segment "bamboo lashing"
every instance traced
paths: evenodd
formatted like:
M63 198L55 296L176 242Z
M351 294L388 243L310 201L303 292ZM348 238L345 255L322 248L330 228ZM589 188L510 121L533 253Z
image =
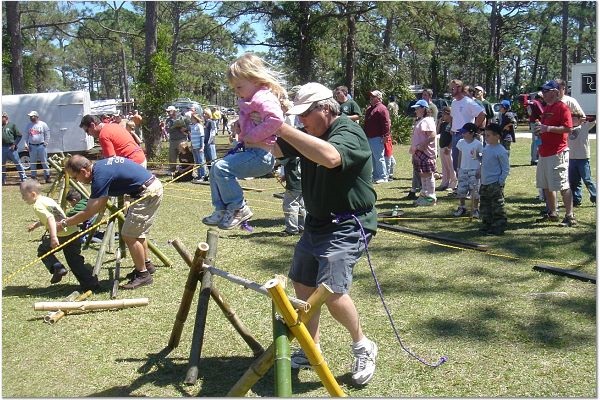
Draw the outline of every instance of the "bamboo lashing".
M330 395L337 397L344 397L346 396L335 379L322 355L317 349L315 344L306 327L299 318L299 316L288 299L280 282L276 279L272 279L264 285L271 295L274 303L286 324L298 341L301 347L304 351L311 365L321 380L324 386Z
M227 397L244 397L249 390L253 387L255 383L269 371L274 362L275 348L275 342L270 345L263 354L256 358L244 374L234 385L229 391ZM300 319L303 323L307 323L312 317L321 307L333 292L326 284L322 283L311 295L307 301L311 306L308 312L299 312ZM288 337L291 341L294 337L292 333L288 331Z
M134 307L145 306L149 304L149 298L137 298L135 299L124 299L116 300L94 301L70 302L38 302L34 303L34 311L41 311L58 310L69 311L82 311L106 309L121 309Z

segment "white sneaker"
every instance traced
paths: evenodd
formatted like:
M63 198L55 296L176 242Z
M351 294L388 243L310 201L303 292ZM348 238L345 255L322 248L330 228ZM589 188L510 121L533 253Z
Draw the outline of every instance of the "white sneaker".
M389 181L386 179L380 179L378 180L377 180L373 183L378 184L386 183Z
M375 361L378 351L377 345L373 342L369 340L370 344L370 348L366 348L352 349L354 360L351 371L353 381L355 385L365 385L373 378L375 370Z
M238 226L243 222L251 218L253 214L249 207L245 204L242 208L232 211L228 209L222 219L218 225L219 229L229 230L234 228Z
M225 210L216 210L209 216L207 216L202 219L202 222L207 225L211 226L215 226L219 225L223 218L225 214Z

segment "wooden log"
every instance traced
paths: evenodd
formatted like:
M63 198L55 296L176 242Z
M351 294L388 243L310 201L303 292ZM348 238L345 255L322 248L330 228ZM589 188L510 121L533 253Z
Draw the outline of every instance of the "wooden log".
M412 234L417 236L435 240L452 245L463 248L467 248L484 252L488 251L488 245L465 241L457 239L450 238L435 234L420 231L409 228L403 227L397 225L393 225L381 222L378 222L378 227L392 231Z
M178 346L184 325L187 319L195 291L199 280L199 276L198 272L207 254L209 247L207 243L199 243L197 247L195 257L189 270L181 302L175 320L167 347L172 350Z
M253 387L255 383L269 371L274 362L275 348L275 344L271 343L264 353L257 358L250 366L243 375L228 392L227 396L232 397L244 397L249 390ZM321 307L333 292L327 285L322 284L312 294L307 301L311 306L307 312L298 311L300 319L303 323L307 323L312 317ZM292 333L288 331L288 339L294 339Z
M264 351L264 349L260 343L256 340L219 291L213 283L211 290L211 297L219 307L225 316L245 342L249 345L255 356L261 355ZM192 265L192 257L178 238L170 241L170 243L177 251L190 268Z
M533 271L534 270L542 272L547 272L553 274L564 276L574 279L595 284L596 284L596 277L576 270L570 269L570 270L544 265L537 265L533 267Z
M311 365L326 389L331 396L340 397L345 397L346 395L341 388L335 379L321 353L317 349L315 344L306 327L299 318L299 316L288 299L280 283L277 279L273 279L264 284L269 292L278 311L283 318L287 326L296 338L307 357Z
M73 292L63 299L63 301L72 302L70 301L75 301L75 299L81 294L77 291L73 291ZM57 311L49 311L47 315L44 318L44 322L49 323L52 316L53 315L61 311L59 310Z
M44 319L46 323L47 322L51 324L55 324L57 322L63 317L69 313L69 311L67 310L59 310L54 312L50 313L52 315L48 315L48 320ZM77 296L72 300L68 300L68 301L79 302L84 300L90 296L91 296L93 291L89 290L84 293ZM73 293L77 293L79 292L75 292Z
M66 302L38 302L34 303L34 310L37 311L59 310L80 311L108 309L119 309L143 306L149 305L149 298L137 298L135 299L110 300L100 301Z
M184 383L192 385L197 381L204 333L212 283L212 275L207 271L202 271L201 286L197 308L195 323L192 337L192 341L186 376ZM209 248L206 258L209 263L214 263L217 254L218 232L216 229L209 229L207 233L207 241Z

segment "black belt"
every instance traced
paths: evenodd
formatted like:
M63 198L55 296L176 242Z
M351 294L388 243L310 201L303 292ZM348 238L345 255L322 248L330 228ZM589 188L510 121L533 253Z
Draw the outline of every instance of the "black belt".
M29 143L29 146L37 146L42 145L45 143Z
M136 192L131 194L132 197L139 197L155 180L156 178L153 174L151 177L140 186Z

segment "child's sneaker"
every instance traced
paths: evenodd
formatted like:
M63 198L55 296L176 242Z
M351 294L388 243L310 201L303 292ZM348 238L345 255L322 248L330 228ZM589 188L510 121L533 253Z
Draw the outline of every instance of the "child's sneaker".
M246 204L241 208L233 211L231 210L227 210L221 221L218 225L219 229L229 230L234 228L238 226L243 222L248 220L254 215L250 209Z
M464 216L467 212L466 208L462 206L458 206L457 210L453 212L453 216L458 217Z
M375 371L375 361L378 351L377 345L373 342L369 340L369 348L362 347L357 349L353 347L352 349L354 360L351 371L352 377L352 381L357 385L366 385L372 378Z
M154 274L156 270L156 268L154 264L150 261L145 261L145 266L147 270L150 274ZM125 276L126 279L131 280L135 278L136 269L134 268L130 273Z
M216 210L209 216L207 216L202 219L202 222L206 225L212 226L216 226L219 225L225 214L225 210Z

